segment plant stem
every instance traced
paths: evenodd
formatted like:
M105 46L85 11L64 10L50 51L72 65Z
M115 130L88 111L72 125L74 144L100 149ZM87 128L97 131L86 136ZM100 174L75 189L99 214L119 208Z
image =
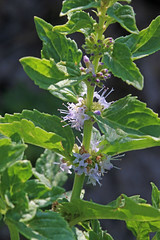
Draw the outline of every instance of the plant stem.
M80 199L81 189L82 191L85 176L84 174L80 175L75 174L73 187L72 190L71 201L75 200L76 199Z
M10 234L10 239L13 240L20 240L19 233L19 232L16 227L15 225L8 221L6 221L6 223L8 227Z
M74 182L72 191L71 200L72 201L76 199L80 199L81 190L82 190L85 177L85 174L79 175L75 174ZM91 138L93 123L90 119L84 122L83 137L83 145L86 151L89 151ZM99 13L99 20L97 34L97 40L102 40L103 38L103 32L105 31L105 27L104 25L107 6L106 5L108 4L102 4L100 8L98 9ZM92 111L93 100L94 92L95 87L91 86L92 85L87 84L87 97L86 106L88 111ZM101 57L98 56L94 58L93 62L95 73L97 72L99 61Z

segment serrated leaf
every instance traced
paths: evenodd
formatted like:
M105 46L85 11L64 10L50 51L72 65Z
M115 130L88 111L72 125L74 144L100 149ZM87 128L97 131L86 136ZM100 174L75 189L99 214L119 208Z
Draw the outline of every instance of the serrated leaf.
M131 58L131 53L128 47L124 44L116 42L113 47L113 53L111 54L107 52L104 55L103 60L102 60L113 74L115 76L120 78L128 84L133 86L140 90L143 88L143 77L140 72L137 66L133 62Z
M60 168L58 164L55 164L55 162L60 163L60 158L58 155L51 151L46 149L43 154L41 154L40 158L37 159L36 164L36 169L35 167L36 172L33 173L39 178L40 182L41 181L49 187L58 186L63 186L63 185L67 179L67 174L61 171L60 172Z
M137 238L135 239L144 240L150 240L150 238L149 233L154 232L155 232L157 228L152 227L152 225L147 222L148 223L144 222L140 222L128 221L125 223L127 224L127 228L131 231L132 231L133 235Z
M20 233L26 237L26 238L34 240L55 240L59 239L64 240L75 240L75 239L72 232L67 223L58 213L49 211L41 212L43 211L38 211L36 215L33 220L24 223L20 221L16 221L12 215L9 216L7 220L14 224L15 224Z
M43 41L42 58L45 58L49 60L51 57L57 63L61 61L71 62L75 64L75 65L79 65L80 62L82 57L82 53L80 49L79 50L75 41L68 38L62 34L54 30L53 25L49 24L42 19L37 17L35 17L35 21L37 32L39 36L39 38Z
M60 197L60 196L64 191L64 189L57 187L52 187L50 188L43 184L43 183L36 179L31 179L33 180L30 180L26 183L25 190L27 192L29 199L33 201L38 208L40 208L45 207L50 205Z
M115 3L114 5L107 10L107 14L111 17L117 22L124 28L131 33L137 34L139 32L137 28L135 19L135 15L134 11L132 7L128 5L122 5L119 3Z
M24 110L21 114L17 114L11 115L6 114L4 118L0 118L0 132L7 136L12 137L12 135L17 134L27 143L39 146L44 148L51 149L60 153L66 155L71 152L74 144L74 136L72 131L70 127L66 125L65 130L63 127L64 123L62 123L60 118L56 116L43 113L38 112L40 111L34 110L35 111Z
M55 26L53 29L53 31L57 31L64 34L71 34L75 32L80 32L87 36L88 35L90 35L93 31L93 25L96 21L88 14L85 12L81 11L77 11L75 12L71 12L68 16L68 22L66 24L62 25Z
M22 144L20 144L12 143L10 139L5 138L1 138L0 141L0 172L2 172L11 164L17 161L17 160L21 160L23 158L24 150L26 149L26 145Z
M160 36L160 16L159 16L154 20L153 20L149 26L141 31L137 35L133 34L130 35L125 37L121 37L116 40L116 42L122 43L127 45L130 50L132 54L132 57L134 60L142 58L154 53L155 52L160 50L160 40L159 42Z
M21 63L24 69L24 70L27 74L34 82L37 85L41 88L50 91L52 95L53 95L65 101L72 101L76 102L77 100L76 90L75 90L78 85L80 85L82 80L86 78L86 75L81 75L79 68L73 63L71 62L62 62L55 64L53 60L40 59L32 57L25 57L20 60Z
M106 140L101 142L102 147L104 147L103 151L107 153L114 154L120 153L137 149L141 149L149 147L158 146L160 145L160 120L157 115L150 109L146 107L146 104L141 102L136 99L136 97L127 96L112 104L108 109L104 111L103 117L95 115L95 118L101 131L104 135Z
M64 0L63 2L62 9L60 15L62 16L67 14L73 11L83 10L91 8L96 8L100 6L100 1L98 0L99 1L93 0Z
M18 221L21 217L21 220L29 220L33 218L36 213L36 205L29 201L27 194L24 190L26 182L32 175L32 167L30 161L24 160L22 161L18 161L13 164L10 166L2 173L1 178L1 183L0 188L1 194L3 201L6 205L7 206L6 211L4 214L13 214Z

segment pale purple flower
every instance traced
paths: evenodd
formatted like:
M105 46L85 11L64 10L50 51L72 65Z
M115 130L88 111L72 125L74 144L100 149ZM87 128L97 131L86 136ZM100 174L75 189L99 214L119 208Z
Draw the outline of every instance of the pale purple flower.
M83 103L83 99L81 96L79 99L78 97L78 102L77 104L71 103L67 103L67 105L65 105L68 110L60 109L59 108L60 113L67 115L63 117L64 122L65 121L68 121L70 123L71 127L76 129L80 131L83 127L84 123L84 121L89 119L90 118L86 113L85 115L86 107Z
M76 167L74 165L73 168L76 174L81 175L84 173L86 174L87 172L87 168L86 168L88 164L87 162L84 162L84 160L82 160L78 163L80 164Z
M85 64L90 62L89 58L85 55L83 56L83 60Z
M101 185L100 180L102 180L101 176L101 172L100 174L98 167L98 164L95 164L95 168L91 168L87 174L88 175L88 179L87 184L91 184L90 183L94 185L95 187L96 183L97 181L98 183L101 187L102 183Z
M98 103L104 108L102 109L108 109L109 107L112 103L113 102L107 102L106 99L109 94L115 90L113 88L108 92L106 96L105 95L108 90L109 89L103 89L105 88L102 89L98 92L94 92L94 97L98 99ZM103 90L104 90L102 94L100 95L99 93Z
M75 163L79 163L81 160L84 161L90 157L91 155L88 153L78 154L80 153L73 153L73 156L76 157L74 161L72 162Z
M62 159L60 159L60 162L54 162L54 164L56 164L60 166L61 171L65 172L66 173L71 174L73 173L69 170L72 168L72 165L68 165L67 163L62 161Z
M74 161L73 162L74 164L78 164L78 166L74 166L73 164L73 168L76 174L81 175L84 173L87 174L87 168L86 168L88 164L88 163L84 161L87 160L90 156L90 154L88 153L81 154L77 153L73 153L74 154L72 155L76 157Z

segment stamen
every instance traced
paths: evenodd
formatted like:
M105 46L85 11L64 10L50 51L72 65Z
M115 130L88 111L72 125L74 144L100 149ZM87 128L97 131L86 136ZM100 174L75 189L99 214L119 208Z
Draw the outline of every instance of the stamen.
M105 97L106 99L111 93L111 92L115 91L114 90L113 87Z

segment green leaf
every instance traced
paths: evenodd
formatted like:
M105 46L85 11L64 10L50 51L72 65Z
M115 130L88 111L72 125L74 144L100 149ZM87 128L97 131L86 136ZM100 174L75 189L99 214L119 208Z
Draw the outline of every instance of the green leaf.
M52 95L61 99L64 101L75 102L77 102L77 96L80 95L81 92L83 92L83 83L78 81L78 82L74 80L64 80L52 85L50 85L48 89ZM83 75L79 79L81 80L87 76Z
M68 38L62 34L54 30L53 26L49 24L42 19L37 17L35 17L35 21L37 32L39 36L39 38L43 41L42 58L45 58L49 60L51 57L56 63L62 61L71 62L77 65L79 65L80 62L82 57L82 53L80 49L77 48L77 45L75 41Z
M27 143L28 143L56 151L62 154L62 155L66 155L71 152L74 144L74 136L72 131L70 127L66 126L64 130L63 125L65 124L61 122L61 119L56 116L38 112L37 110L32 111L24 110L21 114L17 114L11 115L6 114L5 117L0 119L1 124L0 125L0 132L9 137L12 137L12 135L17 134Z
M114 5L107 10L107 14L111 17L117 22L124 28L131 33L137 34L139 32L137 28L135 19L135 15L134 11L132 7L128 5L122 5L119 3L115 3Z
M128 35L130 36L122 37L116 39L116 42L126 44L130 50L132 54L132 57L134 60L142 58L154 53L155 52L160 50L160 40L159 42L160 36L160 16L159 16L154 20L153 20L149 26L141 31L137 35L133 34Z
M154 230L159 228L160 226L160 211L149 204L139 203L136 201L131 197L127 197L126 195L122 194L122 195L112 202L107 205L102 205L82 200L75 200L69 203L63 203L63 209L62 213L64 214L68 214L68 220L70 223L70 225L75 225L76 223L92 219L114 219L126 221L130 221L145 222L151 224L154 229Z
M68 14L69 12L81 10L92 8L96 8L100 6L100 1L98 0L99 1L93 0L64 0L63 3L61 13L60 15L62 16Z
M32 176L32 167L30 161L24 160L22 161L18 161L13 164L6 169L2 174L1 177L1 181L0 190L3 201L6 205L7 206L6 211L2 214L12 214L18 221L21 217L21 220L29 220L33 218L36 213L36 206L33 202L29 202L29 200L27 194L24 189L25 189L25 185L27 180Z
M57 31L64 34L71 34L75 32L80 32L87 36L88 35L90 35L93 31L93 25L96 21L88 14L85 12L81 11L77 11L75 12L71 12L68 16L68 22L66 24L62 25L55 26L53 29L53 31Z
M131 231L132 231L133 235L137 238L135 239L142 240L150 240L150 238L149 233L154 232L158 229L153 227L152 226L152 222L151 224L147 222L141 222L127 221L126 224L127 224L127 228Z
M82 80L86 78L86 74L82 75L79 69L74 63L70 62L60 62L56 64L53 60L40 59L32 57L25 57L20 60L21 63L24 69L24 70L27 74L34 82L37 85L41 88L49 91L55 96L65 101L72 101L76 102L77 100L76 87L81 84L80 83Z
M21 160L23 158L24 150L26 149L26 145L22 144L20 144L12 143L10 139L5 138L1 138L0 141L0 172L2 172L11 164L17 161L17 160Z
M75 240L75 239L72 232L67 223L58 213L49 211L41 212L43 211L38 211L36 215L32 220L25 223L24 223L20 221L16 221L12 215L9 216L7 220L14 224L15 224L20 233L29 239L40 240L58 240L56 239L65 240Z
M54 187L50 188L48 187L38 180L32 179L27 182L25 188L25 192L27 192L29 199L33 201L38 208L40 208L45 207L50 205L59 198L64 191L64 189L58 187Z
M106 153L115 154L133 150L156 146L160 146L160 120L157 115L150 109L146 107L146 104L141 102L136 99L136 97L127 96L112 104L108 109L104 111L103 117L95 115L95 118L101 131L105 135L105 140L100 143L105 148L102 150Z
M67 174L61 171L58 164L54 164L55 162L59 163L60 162L60 158L58 155L51 151L46 149L43 154L41 154L40 158L37 159L36 164L36 172L34 172L35 176L37 176L41 182L48 186L48 187L59 186L63 186L63 185L67 179Z
M151 183L152 189L152 204L155 208L160 209L160 192L154 183Z
M115 76L120 78L128 84L130 85L130 84L140 90L143 88L143 77L140 72L136 65L133 62L131 58L131 53L128 47L124 44L116 42L114 45L113 49L113 53L111 54L107 52L104 55L103 60L102 60L113 74Z

